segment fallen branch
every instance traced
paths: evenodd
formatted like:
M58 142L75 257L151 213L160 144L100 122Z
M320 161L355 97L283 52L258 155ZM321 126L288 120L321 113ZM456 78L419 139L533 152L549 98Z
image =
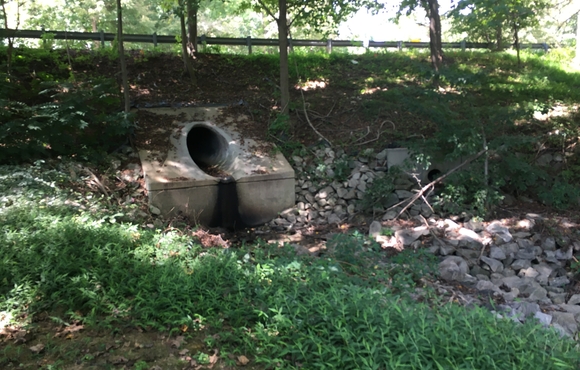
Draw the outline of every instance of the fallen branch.
M320 133L314 126L310 120L309 117L306 106L305 98L302 90L300 88L301 97L302 95L303 107L304 113L308 123L312 129L320 138L328 143L331 148L333 146L331 142Z
M105 199L107 202L109 206L111 206L110 197L109 193L105 187L94 173L87 168L84 168L85 171L92 176L93 180L93 181L97 186L98 189L105 195Z
M452 169L442 176L434 180L425 186L415 195L410 199L408 204L403 208L395 218L396 219L404 212L428 190L432 188L437 184L442 181L450 175L471 162L478 158L482 155L488 151L484 149L479 152L473 157L466 160L457 166Z

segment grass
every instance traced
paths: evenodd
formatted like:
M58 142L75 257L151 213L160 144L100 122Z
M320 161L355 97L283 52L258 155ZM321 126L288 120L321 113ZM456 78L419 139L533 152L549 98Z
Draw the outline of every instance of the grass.
M408 293L417 293L417 281L433 274L436 263L431 256L422 252L407 252L392 259L385 258L379 248L360 234L340 235L330 242L328 256L321 258L296 257L292 247L279 248L260 243L229 249L203 249L187 229L153 228L130 222L120 209L108 209L101 200L83 197L58 186L73 181L61 174L66 166L39 163L28 167L0 167L0 222L3 226L0 236L0 311L18 318L25 312L29 319L47 311L56 320L81 322L88 326L114 331L135 326L148 333L156 330L193 338L203 328L207 349L220 348L220 355L227 360L227 354L246 355L266 368L417 369L576 369L580 364L577 344L531 322L524 325L496 318L486 310L441 303L429 290L422 289L422 303L410 298ZM64 365L77 355L66 352L56 364ZM19 357L13 355L0 360L5 368ZM141 360L134 366L146 366Z

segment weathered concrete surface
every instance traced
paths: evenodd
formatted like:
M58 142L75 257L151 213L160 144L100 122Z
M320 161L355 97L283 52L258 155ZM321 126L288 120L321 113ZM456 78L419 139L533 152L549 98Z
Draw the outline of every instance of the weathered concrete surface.
M279 213L295 204L295 177L293 169L281 153L271 156L261 150L262 144L244 136L237 131L235 122L216 123L215 119L219 113L219 108L210 108L184 108L180 109L164 108L150 109L153 113L175 115L186 114L188 119L176 119L171 127L165 130L161 129L152 134L169 136L171 145L166 153L162 153L140 150L139 154L142 164L145 182L149 197L149 204L159 209L164 216L183 214L201 224L209 224L216 219L216 213L228 207L236 207L242 222L248 226L258 225L269 221ZM209 175L200 168L194 158L217 168L233 177L236 183L237 199L224 199L229 204L220 204L224 201L219 190L220 178ZM204 136L204 140L209 140L211 144L190 139L188 144L188 135L191 130Z

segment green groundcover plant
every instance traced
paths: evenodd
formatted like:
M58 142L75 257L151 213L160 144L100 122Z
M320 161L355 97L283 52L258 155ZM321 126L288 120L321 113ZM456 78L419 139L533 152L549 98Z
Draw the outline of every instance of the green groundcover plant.
M266 367L320 369L575 369L580 366L580 354L576 343L532 322L523 325L497 318L484 309L463 307L442 302L427 292L422 303L410 298L421 279L433 273L435 261L422 252L406 252L393 259L385 258L379 248L360 234L341 235L330 241L328 255L319 258L297 257L291 247L279 248L260 243L227 249L203 249L187 230L151 228L130 222L121 209L107 208L100 199L91 199L62 189L60 184L72 181L64 175L65 163L39 164L27 167L0 167L0 311L15 314L25 312L32 314L47 311L63 320L76 319L95 326L113 328L126 325L175 333L184 324L194 328L203 322L212 346L220 346L222 353L240 353L251 355Z

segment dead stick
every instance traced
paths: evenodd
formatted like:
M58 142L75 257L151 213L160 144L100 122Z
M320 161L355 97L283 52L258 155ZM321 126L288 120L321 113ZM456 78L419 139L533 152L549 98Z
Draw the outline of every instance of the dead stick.
M425 186L415 195L411 199L407 205L401 210L395 219L396 219L404 212L418 199L428 190L438 183L442 181L447 177L461 168L478 158L482 155L488 151L484 149L479 152L473 157L466 160L457 166L452 169L442 176L436 179Z
M304 96L302 89L300 89L301 96L302 96L304 111L304 113L308 123L315 133L322 139L328 143L331 148L333 146L331 142L320 133L314 126L310 120L309 117L306 106L306 104Z

